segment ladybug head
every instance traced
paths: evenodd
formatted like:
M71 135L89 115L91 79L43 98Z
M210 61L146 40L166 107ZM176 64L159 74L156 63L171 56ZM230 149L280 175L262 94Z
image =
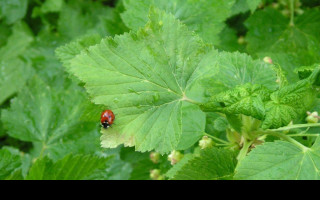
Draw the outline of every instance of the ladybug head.
M107 129L111 126L106 119L105 121L101 123L102 127L106 129Z

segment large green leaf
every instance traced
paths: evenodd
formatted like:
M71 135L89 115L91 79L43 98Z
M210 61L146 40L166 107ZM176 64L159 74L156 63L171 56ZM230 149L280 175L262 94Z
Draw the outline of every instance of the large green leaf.
M69 155L60 160L59 159L56 163L45 157L37 160L32 166L26 178L28 180L81 180L85 179L91 175L96 171L94 170L100 169L106 167L106 163L109 161L110 157L104 158L100 158L96 156L83 155L79 155L73 156Z
M124 3L126 10L121 16L127 26L133 30L137 30L145 25L148 21L148 13L150 6L156 7L174 15L178 19L182 22L187 25L190 30L194 31L200 35L204 40L215 44L219 44L219 38L218 34L221 32L224 27L224 21L228 18L230 14L231 8L235 2L235 0L188 0L190 1L182 0L139 0L141 1L133 0L124 0Z
M123 143L127 146L135 146L138 151L149 151L153 149L165 153L177 148L181 149L190 147L202 136L205 124L205 115L199 110L198 106L192 104L190 99L197 98L201 95L200 91L191 91L192 85L205 70L213 70L211 63L217 52L209 48L196 36L172 16L160 11L154 10L150 13L150 22L136 34L132 33L105 39L100 44L90 48L71 61L71 66L67 67L78 77L85 82L87 91L91 94L94 103L106 105L113 110L116 116L116 121L114 127L107 130L103 129L102 147L115 147Z
M273 9L269 8L262 11L258 11L248 19L245 23L249 30L246 39L248 43L248 50L252 55L257 55L262 58L265 56L270 56L274 62L279 63L284 68L288 75L289 80L293 81L297 81L297 76L294 72L294 69L301 66L311 65L317 62L320 62L320 41L319 37L320 31L320 13L319 9L314 9L306 11L303 15L296 17L294 26L289 26L289 19L285 18L281 13Z
M214 148L210 148L202 151L200 156L196 156L190 160L188 157L187 161L183 167L179 166L177 170L169 172L170 177L175 180L223 180L232 179L237 161L235 157L235 153L231 151L227 150ZM174 175L171 173L175 173Z
M294 145L294 144L282 141L278 141L271 143L267 143L263 145L258 146L241 162L237 168L235 177L236 179L265 180L320 180L320 151L319 140L312 148L308 149L302 149Z

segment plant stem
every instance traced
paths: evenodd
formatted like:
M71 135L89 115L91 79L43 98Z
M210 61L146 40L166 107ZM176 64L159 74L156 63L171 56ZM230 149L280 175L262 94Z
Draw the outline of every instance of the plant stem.
M196 105L201 105L201 103L188 98L185 96L184 97L182 100L183 100Z
M227 147L229 145L227 144L216 144L213 146L220 147Z
M243 145L243 146L238 155L237 160L238 158L238 163L240 163L246 156L248 152L251 145L252 145L253 141L249 141L245 139Z
M209 137L214 140L215 140L224 144L228 144L228 142L224 140L218 138L209 134L205 133L203 134L208 137Z
M314 124L303 124L293 125L285 127L284 127L277 129L271 129L267 131L276 132L280 132L289 130L294 129L303 128L316 127L320 127L320 123L316 123Z
M294 25L294 10L295 12L294 8L295 0L290 0L289 4L290 2L290 26L293 27Z
M39 157L40 158L42 158L47 147L45 143L44 144L43 142L42 147Z
M305 152L309 150L309 148L300 143L287 135L280 133L270 132L267 134L272 135L278 137L295 145L301 149L302 149L303 152Z
M314 137L318 137L320 134L290 134L286 136L293 137L305 137L303 136L309 137L307 136Z

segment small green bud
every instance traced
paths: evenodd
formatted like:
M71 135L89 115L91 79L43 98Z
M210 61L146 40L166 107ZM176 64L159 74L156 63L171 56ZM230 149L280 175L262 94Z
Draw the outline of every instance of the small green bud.
M318 114L318 112L314 112L312 113L308 112L307 115L308 113L308 117L306 119L307 122L310 123L318 123L319 122L319 118L320 118Z
M164 176L162 176L160 170L158 169L153 169L155 170L151 170L150 173L150 178L153 180L164 180Z
M180 161L184 156L183 154L178 151L174 151L176 150L172 151L170 155L169 154L168 159L171 163L171 165L174 165Z
M271 58L269 57L264 57L263 61L268 64L273 64L273 62Z
M272 3L272 7L275 9L279 9L280 6L279 3Z
M298 15L302 15L304 12L304 10L302 9L298 9L295 11Z
M290 15L290 10L289 9L285 9L280 12L285 16L289 17Z
M155 152L151 152L150 155L150 160L155 164L159 163L160 157L161 155L159 153Z
M245 44L245 38L242 36L241 35L238 39L238 44L242 45Z
M201 149L204 149L213 147L214 143L212 139L211 139L207 136L203 136L203 138L199 141L199 145Z

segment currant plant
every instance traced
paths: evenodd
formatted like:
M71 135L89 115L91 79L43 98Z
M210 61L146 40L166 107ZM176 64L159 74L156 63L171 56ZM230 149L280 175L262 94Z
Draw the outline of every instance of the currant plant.
M108 180L123 179L142 180L320 180L320 157L319 119L320 105L320 3L301 0L128 0L107 1L71 0L44 0L16 1L2 0L0 4L0 156L0 179L51 180L78 180L85 179ZM99 116L107 111L112 114Z

